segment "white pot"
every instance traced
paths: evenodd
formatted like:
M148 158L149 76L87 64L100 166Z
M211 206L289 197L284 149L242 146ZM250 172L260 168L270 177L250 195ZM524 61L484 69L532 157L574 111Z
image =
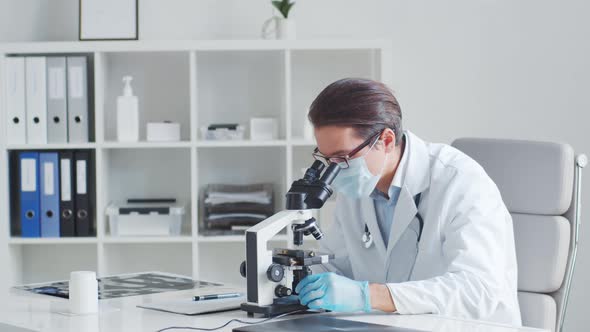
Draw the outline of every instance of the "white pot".
M69 300L70 312L77 315L84 314L91 314L98 313L98 284L95 271L75 271L70 273L69 288Z
M291 19L279 18L277 20L277 39L288 40L292 40L296 39L296 25L295 20Z

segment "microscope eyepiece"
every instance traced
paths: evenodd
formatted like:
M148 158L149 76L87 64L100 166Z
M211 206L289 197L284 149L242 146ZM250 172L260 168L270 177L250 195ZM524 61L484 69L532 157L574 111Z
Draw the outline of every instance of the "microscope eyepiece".
M313 182L315 181L320 177L321 173L325 167L325 165L320 161L316 160L312 165L312 166L307 169L304 175L304 180L305 180L309 182Z
M302 179L294 181L290 189L286 195L286 209L291 210L318 209L322 207L324 203L328 200L333 193L333 191L330 185L338 174L341 168L337 163L332 163L327 167L320 161L316 160L306 171Z
M339 163L330 163L330 164L325 171L322 176L320 180L325 183L327 184L331 184L342 168L337 164Z

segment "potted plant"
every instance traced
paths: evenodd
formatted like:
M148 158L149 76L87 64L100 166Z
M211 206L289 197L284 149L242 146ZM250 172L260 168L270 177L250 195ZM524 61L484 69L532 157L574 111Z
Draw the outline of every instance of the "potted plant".
M269 38L274 32L277 39L287 39L291 40L296 38L296 30L295 21L291 18L289 18L289 14L291 10L295 4L295 2L290 0L272 0L272 5L277 9L281 16L275 16L266 21L263 27L263 38ZM269 27L273 22L275 26L275 31L269 31Z

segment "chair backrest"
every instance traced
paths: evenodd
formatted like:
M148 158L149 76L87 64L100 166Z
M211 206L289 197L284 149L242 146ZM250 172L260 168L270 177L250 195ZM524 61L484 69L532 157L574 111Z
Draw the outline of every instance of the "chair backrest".
M542 328L552 331L561 331L575 260L580 209L580 188L581 168L585 166L585 155L576 157L572 148L568 144L502 139L462 138L456 140L452 145L478 162L498 186L504 201L513 218L514 232L518 265L518 293L523 325Z

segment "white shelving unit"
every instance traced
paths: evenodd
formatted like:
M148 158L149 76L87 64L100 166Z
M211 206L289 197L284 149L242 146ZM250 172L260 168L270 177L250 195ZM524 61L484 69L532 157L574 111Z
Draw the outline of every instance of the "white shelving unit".
M91 269L102 275L149 270L159 270L190 275L196 278L235 283L243 282L238 272L239 263L244 259L244 236L205 236L199 233L200 214L198 201L208 183L239 183L274 182L276 210L283 209L285 193L292 181L300 176L300 170L310 165L314 142L303 139L303 125L308 107L318 93L328 84L343 77L364 77L391 83L391 43L383 40L337 40L283 41L230 41L45 42L0 44L0 72L6 56L20 55L83 54L90 56L94 75L94 101L90 108L94 115L94 140L84 144L6 145L6 106L2 99L3 83L0 79L0 207L0 263L9 273L0 273L0 283L17 284L67 278L70 270ZM86 149L93 152L96 172L96 196L95 223L97 234L94 238L10 238L8 157L11 151ZM131 197L175 197L187 207L181 235L173 237L112 237L109 233L104 209L111 202ZM115 141L116 98L122 91L121 76L133 74L134 93L140 98L140 137L145 140L145 125L148 121L172 120L182 123L181 141L169 143L120 143ZM201 141L198 128L214 122L237 122L248 126L250 116L276 117L279 122L279 138L272 141ZM287 246L289 235L278 235L271 245Z

